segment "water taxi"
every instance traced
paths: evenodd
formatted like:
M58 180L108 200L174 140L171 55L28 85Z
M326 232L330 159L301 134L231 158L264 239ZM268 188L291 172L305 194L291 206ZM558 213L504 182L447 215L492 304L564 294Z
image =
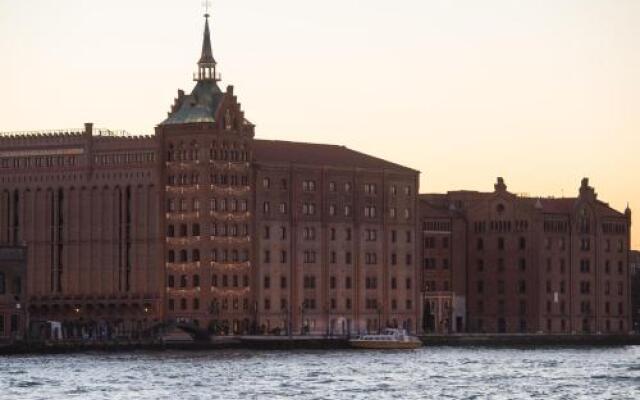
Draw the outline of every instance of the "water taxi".
M368 334L362 335L354 339L349 340L349 344L354 348L369 349L415 349L421 347L423 343L417 337L409 335L404 329L387 329L381 334Z

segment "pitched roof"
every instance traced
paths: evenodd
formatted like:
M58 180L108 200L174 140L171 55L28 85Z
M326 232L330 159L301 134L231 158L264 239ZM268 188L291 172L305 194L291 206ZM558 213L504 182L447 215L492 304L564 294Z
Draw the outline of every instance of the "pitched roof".
M268 140L262 140L256 139L254 142L254 154L256 162L269 163L284 163L319 166L329 166L351 168L385 169L405 172L418 173L416 170L359 152L350 149L344 146L296 142Z
M550 214L573 214L580 199L576 197L560 198L524 197L515 196L515 201L527 204L538 209L543 213ZM433 207L445 207L451 202L457 200L463 200L473 202L484 200L493 196L495 192L455 191L444 194L422 194L418 197L423 203L427 203ZM613 209L609 204L599 200L595 200L593 204L600 216L611 217L623 217L624 213Z
M553 214L555 213L566 214L573 213L577 200L576 198L528 198L526 199L534 203L534 205L540 203L542 212Z
M526 198L526 200L533 201L535 205L539 201L542 206L541 211L545 213L554 214L568 214L573 213L580 199L575 197L570 198ZM596 199L593 205L601 216L614 217L623 217L624 213L614 210L609 204Z
M167 125L208 122L209 123L215 122L215 115L224 95L214 80L202 80L197 82L191 94L184 96L177 100L176 104L166 120L161 123L161 125Z

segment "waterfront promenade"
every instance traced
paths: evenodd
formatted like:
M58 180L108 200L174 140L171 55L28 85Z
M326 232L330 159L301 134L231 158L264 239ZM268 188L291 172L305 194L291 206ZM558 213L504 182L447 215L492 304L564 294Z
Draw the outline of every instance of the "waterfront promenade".
M11 344L0 345L0 355L23 354L42 354L79 353L93 351L118 352L127 352L145 350L153 351L176 350L201 351L233 349L278 350L294 350L298 349L317 350L332 350L349 348L348 337L304 336L217 336L205 341L165 342L161 340L126 340L96 341L18 342ZM463 347L545 347L554 346L595 347L640 345L640 335L532 335L520 334L510 335L468 334L466 335L424 335L420 337L426 347L440 347L444 346Z

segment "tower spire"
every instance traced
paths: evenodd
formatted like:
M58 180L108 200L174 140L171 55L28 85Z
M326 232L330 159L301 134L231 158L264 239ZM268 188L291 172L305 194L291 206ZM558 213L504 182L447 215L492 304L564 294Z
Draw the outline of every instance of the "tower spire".
M204 15L205 19L205 25L203 37L202 51L201 56L198 62L198 71L197 76L194 76L194 80L199 81L219 81L220 79L217 73L217 63L213 56L209 23L210 14L208 13L209 1L205 2L206 11Z

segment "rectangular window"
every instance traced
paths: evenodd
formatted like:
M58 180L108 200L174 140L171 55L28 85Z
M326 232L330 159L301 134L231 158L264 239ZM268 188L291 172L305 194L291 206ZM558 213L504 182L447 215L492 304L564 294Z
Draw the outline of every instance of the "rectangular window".
M526 269L526 259L522 258L520 258L519 261L519 268L521 271L525 271Z
M521 279L518 283L518 293L523 294L527 293L526 292L526 281L522 280Z
M309 250L304 252L304 260L303 258L304 263L308 264L315 263L316 261L316 255L315 251L314 251Z

